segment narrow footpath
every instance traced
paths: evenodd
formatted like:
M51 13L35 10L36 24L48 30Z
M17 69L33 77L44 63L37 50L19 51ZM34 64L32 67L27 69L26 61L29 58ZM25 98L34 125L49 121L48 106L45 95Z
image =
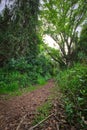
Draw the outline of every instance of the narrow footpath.
M23 117L26 113L29 120L29 121L27 122L31 124L32 116L36 111L38 106L42 105L43 103L47 101L49 96L51 93L51 88L53 88L54 84L53 80L50 80L48 83L41 88L39 88L39 89L32 92L30 92L21 96L15 97L8 100L0 100L0 130L16 130L18 125L19 124L22 117ZM27 128L24 128L24 130L27 130Z

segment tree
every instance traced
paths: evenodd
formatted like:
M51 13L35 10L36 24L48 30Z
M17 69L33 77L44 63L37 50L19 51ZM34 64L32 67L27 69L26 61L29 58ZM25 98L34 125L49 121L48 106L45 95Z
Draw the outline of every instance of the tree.
M11 16L9 8L6 6L2 14L0 14L0 66L3 66L4 61L7 61L7 58L8 60L11 55L12 47L12 43L11 45L9 37L10 31L10 26L11 20Z
M31 54L32 55L35 57L37 55L38 49L38 39L39 41L37 34L38 17L39 9L39 0L28 0L30 1L26 0L27 1L23 0L17 0L15 1L14 12L15 16L14 17L14 26L16 23L16 25L18 29L18 33L17 35L19 36L18 40L20 40L19 44L23 45L19 47L21 48L19 49L21 54L23 55L27 55L29 58Z
M44 33L48 34L55 40L58 45L60 49L60 51L59 49L62 59L66 66L70 66L73 62L75 57L75 53L74 53L78 43L78 28L83 22L87 15L87 10L86 1L84 0L72 0L74 1L68 0L43 0L43 2L41 14L41 19L43 20L43 24L44 28L43 27Z
M37 27L38 29L38 23L39 5L39 0L14 0L11 6L6 5L3 11L0 15L0 50L0 56L1 66L3 66L3 64L7 62L13 58L17 59L21 57L26 57L27 59L31 59L36 57L38 53L39 47L38 48L39 42ZM10 2L10 0L9 0L9 4Z

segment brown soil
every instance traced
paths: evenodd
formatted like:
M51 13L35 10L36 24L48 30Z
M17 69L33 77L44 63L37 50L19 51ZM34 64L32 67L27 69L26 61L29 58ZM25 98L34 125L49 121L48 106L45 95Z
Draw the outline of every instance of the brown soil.
M53 80L51 80L45 85L43 85L45 86L41 88L32 92L30 92L21 96L12 98L8 100L0 100L0 130L16 130L17 127L20 121L24 114L25 115L27 112L28 125L27 124L26 122L25 124L25 128L20 128L20 130L28 130L29 126L30 124L31 126L31 122L34 116L33 115L36 111L37 107L41 105L46 101L47 101L48 98L51 92L50 93L50 89L54 86L54 84ZM28 128L26 127L28 126Z

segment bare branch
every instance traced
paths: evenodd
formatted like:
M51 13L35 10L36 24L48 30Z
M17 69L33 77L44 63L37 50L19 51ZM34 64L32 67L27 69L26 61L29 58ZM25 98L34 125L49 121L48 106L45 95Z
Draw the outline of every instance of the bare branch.
M28 129L29 130L33 130L34 129L47 120L53 116L53 114L50 115L44 119L34 126Z

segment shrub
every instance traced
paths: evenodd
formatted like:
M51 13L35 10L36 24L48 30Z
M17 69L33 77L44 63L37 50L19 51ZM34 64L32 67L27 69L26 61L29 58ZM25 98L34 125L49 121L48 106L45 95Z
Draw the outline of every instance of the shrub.
M25 72L25 74L21 74L21 73L17 71L13 71L7 72L9 71L5 72L4 70L0 70L1 74L0 72L0 93L3 93L15 91L21 88L25 87L29 85L29 78Z
M66 112L68 116L68 120L70 123L74 123L72 122L75 121L80 124L78 125L84 129L85 128L85 124L83 122L84 122L83 119L84 117L84 120L87 120L87 66L85 65L78 64L73 67L73 68L65 70L66 71L61 71L59 75L58 74L57 79L58 83L66 98L64 98L65 103L66 107ZM84 124L84 128L83 125L83 123Z
M27 62L27 60L23 57L21 57L17 59L12 58L9 62L8 65L9 70L10 69L17 70L21 72L22 73L26 72L27 70L30 66Z
M9 70L15 71L13 70L20 72L20 73L25 75L25 73L27 74L29 78L29 82L32 84L37 84L38 82L38 78L39 76L47 78L46 79L46 80L50 78L51 78L52 72L52 64L50 59L43 55L40 55L35 59L32 58L32 60L28 59L26 59L23 57L22 57L18 59L16 59L12 58L10 61L8 66Z
M47 82L46 81L45 78L39 75L37 80L38 84L43 85Z
M52 71L52 67L50 59L46 58L47 57L41 55L39 56L35 59L33 59L33 57L31 62L30 60L23 57L21 57L18 59L16 59L12 58L9 62L9 64L5 67L7 68L1 68L0 71L0 91L1 91L0 93L5 93L7 91L14 91L21 88L27 87L28 85L37 84L41 84L39 85L45 84L46 80L50 79L51 77Z

